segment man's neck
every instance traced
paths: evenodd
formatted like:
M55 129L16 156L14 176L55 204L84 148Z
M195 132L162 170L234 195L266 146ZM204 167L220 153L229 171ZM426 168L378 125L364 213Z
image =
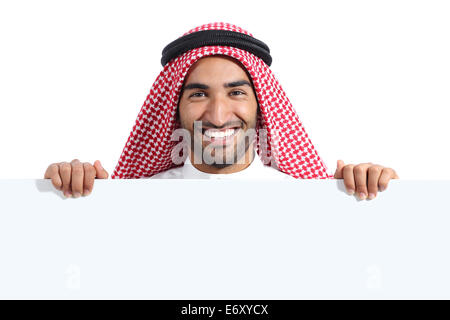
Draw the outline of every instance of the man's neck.
M236 164L232 164L223 168L218 168L211 165L206 164L202 163L200 164L194 163L193 158L194 160L194 155L191 150L189 157L191 162L194 167L200 171L207 173L214 174L228 174L238 172L243 170L247 168L251 164L255 157L255 152L253 147L250 147L245 154L242 159L238 160Z

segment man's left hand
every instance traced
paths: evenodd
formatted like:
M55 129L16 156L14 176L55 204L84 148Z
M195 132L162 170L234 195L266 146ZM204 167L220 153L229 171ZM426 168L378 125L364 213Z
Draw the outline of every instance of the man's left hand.
M363 163L355 165L351 164L345 165L342 160L337 160L337 168L334 177L336 179L344 179L344 184L348 193L351 195L356 192L360 199L367 199L365 198L374 199L376 196L378 191L385 191L391 179L399 179L398 175L393 169L370 163Z

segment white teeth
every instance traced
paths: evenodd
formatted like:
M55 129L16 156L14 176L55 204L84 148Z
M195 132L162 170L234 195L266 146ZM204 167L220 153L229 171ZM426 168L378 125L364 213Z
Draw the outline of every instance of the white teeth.
M217 131L209 129L210 130L206 130L204 134L208 137L211 138L222 138L230 136L234 134L235 130L236 129L228 129L224 131Z

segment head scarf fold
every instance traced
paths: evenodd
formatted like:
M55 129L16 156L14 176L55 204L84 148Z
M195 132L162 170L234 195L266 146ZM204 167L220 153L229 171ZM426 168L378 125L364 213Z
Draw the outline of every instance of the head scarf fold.
M179 166L172 161L172 151L179 141L172 141L172 133L181 126L176 119L176 114L180 92L186 75L191 66L200 58L212 55L226 55L239 61L246 69L252 80L260 110L260 115L257 122L255 149L264 164L274 161L279 170L295 178L306 179L320 179L333 178L332 174L327 172L327 168L319 156L304 129L299 117L290 102L268 65L260 58L245 50L229 46L208 45L192 49L167 62L152 86L140 111L117 164L111 178L131 179L149 177L166 170ZM228 23L210 23L192 29L181 36L204 30L227 30L243 33L253 37L253 35L239 27ZM267 143L263 143L260 138L260 131L267 133Z

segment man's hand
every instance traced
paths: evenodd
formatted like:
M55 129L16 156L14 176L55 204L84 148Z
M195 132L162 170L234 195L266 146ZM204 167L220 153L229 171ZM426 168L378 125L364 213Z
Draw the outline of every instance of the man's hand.
M78 159L74 159L72 162L68 163L69 162L54 163L50 165L45 172L44 179L51 179L53 185L57 190L61 190L66 197L70 197L79 198L81 195L86 196L92 192L95 178L100 179L108 179L108 174L99 161L95 161L93 166L89 162L81 163Z
M344 184L348 193L351 195L355 193L355 190L360 199L373 199L377 196L377 191L385 191L391 179L400 179L393 169L370 163L363 163L355 165L351 164L344 165L343 160L337 160L337 168L334 177L336 179L344 179Z

